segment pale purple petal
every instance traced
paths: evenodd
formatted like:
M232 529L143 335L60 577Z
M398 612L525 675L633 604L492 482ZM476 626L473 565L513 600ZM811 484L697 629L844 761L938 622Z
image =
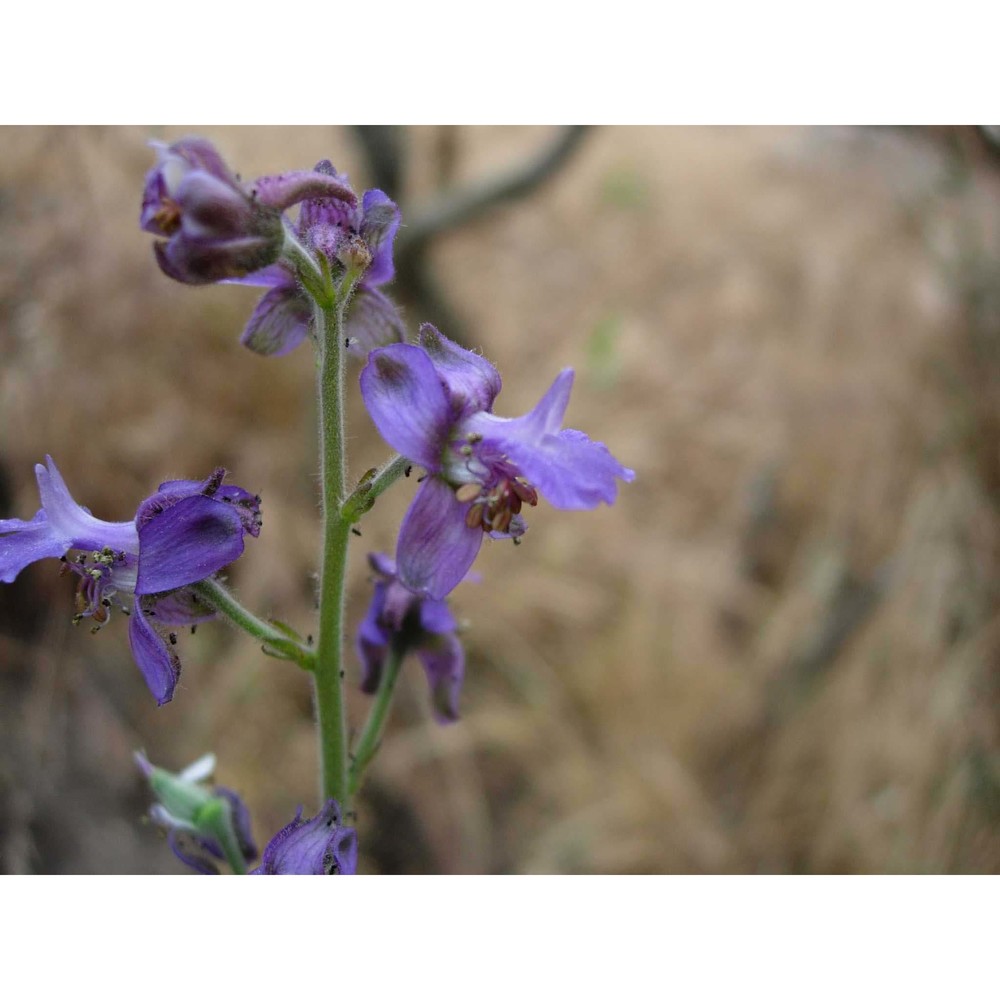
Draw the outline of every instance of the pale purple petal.
M376 189L365 192L362 202L363 221L361 227L361 234L372 253L373 259L364 276L365 285L376 286L388 282L394 277L393 251L393 242L400 223L400 211L394 202L382 191Z
M430 637L416 651L424 667L432 693L432 702L437 720L442 723L454 721L459 717L458 704L464 673L464 652L460 641L452 634Z
M37 464L35 470L42 507L47 516L49 527L54 537L61 537L66 543L66 548L99 549L108 546L116 550L136 552L138 548L138 539L134 522L107 522L94 517L88 511L73 500L53 460L46 455L46 465Z
M442 634L456 631L457 624L446 601L442 600L425 599L420 606L420 624L422 629L429 633Z
M239 557L244 549L244 528L238 511L210 497L192 496L181 500L144 523L139 531L139 561L136 594L152 594L170 590L203 580Z
M528 445L538 442L545 436L558 433L569 401L574 377L573 369L565 369L560 373L535 407L526 415L516 418L502 418L489 413L475 413L464 421L463 429L480 434L485 438L494 440L518 438Z
M276 263L260 269L242 277L228 278L219 283L225 284L242 285L250 287L276 288L284 286L297 287L294 276L284 264Z
M295 349L307 337L311 316L311 310L307 301L294 285L283 285L274 288L263 296L257 304L240 338L241 343L257 353L267 356L281 356Z
M224 799L230 804L232 828L241 852L245 861L249 862L255 859L259 853L252 835L251 822L249 811L242 799L236 792L223 786L217 786L213 789L215 795Z
M401 317L394 303L379 291L362 283L350 303L346 319L346 334L351 341L350 352L363 358L373 349L404 340L406 331Z
M460 503L449 485L436 477L429 477L419 488L403 520L398 538L396 559L401 582L410 590L441 600L462 580L473 563L481 545L483 533L479 528L469 528L465 521L468 504Z
M361 391L368 411L380 433L389 445L408 458L433 472L440 468L441 454L451 427L449 402L433 365L426 353L418 347L405 344L394 344L372 352L360 377Z
M21 570L39 559L64 556L68 548L65 538L54 533L44 511L40 509L31 521L16 519L0 520L0 582L12 583Z
M321 225L351 227L358 221L358 213L355 202L349 205L339 199L331 198L314 198L302 203L297 228L300 235L308 239L308 233L314 226ZM347 175L338 173L329 160L322 160L315 166L315 171L335 180L341 187L349 188L349 181Z
M482 356L463 348L440 333L432 324L423 323L419 331L419 342L430 358L439 377L444 384L452 405L452 413L456 419L464 415L490 410L501 387L500 375L494 366Z
M137 602L130 619L129 630L129 639L133 657L157 703L163 705L171 700L180 672L180 663L178 657L169 648L164 640L153 628Z
M249 185L250 196L261 204L280 211L305 200L321 198L338 200L352 206L357 204L356 194L339 178L320 171L290 171L283 174L260 177Z
M511 460L552 506L561 509L590 509L601 503L614 504L617 494L617 478L630 483L634 478L634 472L618 463L603 443L592 441L585 433L567 428L556 435L547 435L535 443L529 443L520 436L497 438Z

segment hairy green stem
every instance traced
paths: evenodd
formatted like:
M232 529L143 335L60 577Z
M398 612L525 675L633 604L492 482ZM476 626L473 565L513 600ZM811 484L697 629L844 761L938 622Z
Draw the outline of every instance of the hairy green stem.
M312 669L313 652L295 639L291 630L285 631L261 619L245 608L225 586L216 579L210 578L191 585L198 598L226 617L235 625L262 643L268 652L291 660L306 669Z
M319 609L319 633L314 674L320 745L322 794L324 799L334 797L342 806L348 792L348 738L343 679L344 598L347 554L351 523L344 515L346 472L343 389L344 383L344 317L351 287L345 280L335 297L314 300L314 326L318 355L318 385L320 436L320 468L323 521L323 547L321 555Z
M378 751L405 651L394 642L390 647L386 661L383 665L379 686L370 710L369 716L355 748L350 765L348 793L351 798L357 793L366 768ZM349 802L344 808L348 808Z

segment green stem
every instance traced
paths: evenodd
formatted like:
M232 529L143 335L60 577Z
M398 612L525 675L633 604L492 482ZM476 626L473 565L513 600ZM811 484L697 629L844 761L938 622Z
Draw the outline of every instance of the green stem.
M234 624L264 644L267 651L291 660L306 669L312 669L313 653L287 633L256 616L242 605L225 586L213 577L190 585L198 598L225 616Z
M375 756L381 744L382 736L405 652L394 643L390 647L386 661L383 666L381 679L367 721L356 746L350 766L348 795L352 797L357 793L366 767ZM349 802L344 805L345 812L349 806Z
M344 597L347 554L351 523L344 515L346 473L343 388L344 378L344 315L351 288L345 283L334 298L314 301L314 328L319 358L318 385L320 428L320 472L322 488L323 540L320 574L319 633L315 664L315 693L319 730L323 798L335 798L342 806L346 797L348 778L348 747L346 709L343 691L343 673Z
M410 460L400 455L396 455L378 469L371 469L362 479L345 502L343 510L344 517L352 523L357 522L363 514L370 510L379 496L387 490L412 464Z

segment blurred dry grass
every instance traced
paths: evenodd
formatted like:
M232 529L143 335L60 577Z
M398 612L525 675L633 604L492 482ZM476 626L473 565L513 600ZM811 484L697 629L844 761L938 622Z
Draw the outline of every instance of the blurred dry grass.
M443 730L430 722L420 671L408 669L386 744L359 805L367 870L493 872L993 872L1000 869L1000 740L997 699L1000 460L1000 173L967 136L903 130L600 129L549 188L441 241L433 260L469 330L506 378L499 412L523 413L564 365L579 371L569 422L604 440L638 475L615 508L567 516L541 506L523 547L489 546L479 560L484 583L460 587L454 605L470 622L463 722ZM138 498L164 477L205 475L217 463L264 498L265 530L231 574L249 605L308 629L317 525L309 353L274 362L245 353L235 339L255 297L249 289L180 287L161 276L135 223L141 180L150 160L143 128L2 130L0 134L0 516L30 516L37 507L32 464L51 452L79 500L105 518L130 518ZM146 801L129 759L134 746L175 767L214 747L222 780L246 793L262 840L315 792L308 679L219 625L183 638L184 680L172 705L156 710L129 658L123 622L95 637L70 627L69 584L43 563L0 593L0 871L176 871L179 866L140 819ZM205 129L244 176L312 163L324 155L365 181L351 133L338 129ZM543 136L539 129L467 128L450 137L458 181L515 159ZM377 505L352 556L351 611L356 622L367 598L363 551L390 550L411 483ZM416 166L405 196L414 204L433 187L437 130L416 128L408 135ZM355 398L351 401L353 468L358 474L385 454Z

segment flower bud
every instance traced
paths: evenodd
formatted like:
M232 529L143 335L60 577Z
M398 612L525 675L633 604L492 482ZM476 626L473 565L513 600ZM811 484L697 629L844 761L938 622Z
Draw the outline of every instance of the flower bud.
M247 863L255 859L258 853L249 828L249 815L241 799L231 790L220 787L211 788L205 784L214 769L215 755L207 754L180 773L173 773L152 765L141 752L136 752L135 759L158 801L150 808L150 817L157 825L166 830L171 847L178 858L201 874L219 874L215 861L225 859L236 873L245 873Z

